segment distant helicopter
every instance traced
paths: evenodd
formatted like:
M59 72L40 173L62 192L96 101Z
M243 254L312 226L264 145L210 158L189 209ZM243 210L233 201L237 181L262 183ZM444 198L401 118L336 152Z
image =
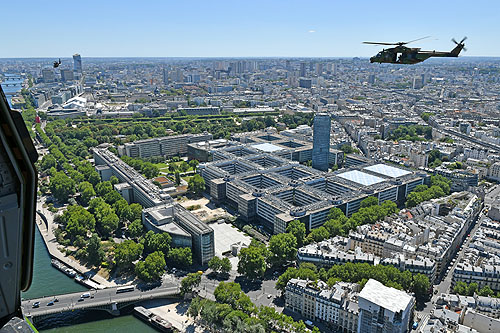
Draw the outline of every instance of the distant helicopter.
M457 57L462 50L466 51L464 42L468 37L464 37L459 43L453 37L452 41L457 45L451 52L427 51L420 51L420 48L409 48L404 45L430 37L428 36L407 42L390 43L374 42L363 42L364 44L387 45L397 45L396 47L384 49L376 55L370 58L370 62L400 64L415 64L426 60L431 57Z
M60 57L58 61L54 61L53 66L55 68L59 67L60 63L61 65L61 60Z

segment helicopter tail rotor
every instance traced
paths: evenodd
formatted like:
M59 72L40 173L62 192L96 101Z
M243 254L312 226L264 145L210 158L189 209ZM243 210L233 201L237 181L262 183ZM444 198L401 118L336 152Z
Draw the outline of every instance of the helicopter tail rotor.
M464 43L466 39L467 41L467 37L466 36L459 42L457 42L455 38L451 38L453 39L451 41L456 44L456 45L461 47L461 50L465 51L464 52L468 50L465 48L465 44Z

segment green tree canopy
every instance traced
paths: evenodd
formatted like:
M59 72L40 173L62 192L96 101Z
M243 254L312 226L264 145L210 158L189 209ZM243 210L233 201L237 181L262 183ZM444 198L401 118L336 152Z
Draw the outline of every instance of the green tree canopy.
M68 201L70 195L73 195L75 192L75 182L63 172L59 171L54 174L50 179L49 187L53 195L59 202L64 203Z
M285 233L272 236L269 242L269 251L270 255L269 258L270 262L274 265L282 265L289 261L294 260L297 254L297 241L294 235L290 233Z
M88 231L92 232L95 230L96 222L94 216L81 206L77 205L70 205L63 213L60 218L61 222L65 225L65 230L71 241L75 240L77 236L86 237Z
M360 208L364 208L374 206L374 205L378 205L378 198L374 197L373 195L362 200L360 204Z
M195 175L189 179L188 184L188 189L192 192L197 195L200 195L205 189L205 183L204 178L197 174Z
M193 288L199 286L201 282L201 274L197 273L189 273L185 278L181 280L181 294L185 294L193 291Z
M243 248L238 254L239 261L237 271L241 274L245 276L250 279L254 279L263 277L267 267L266 261L268 256L268 252L266 248L261 246L252 246L252 245L247 248Z
M144 247L142 244L137 243L132 240L126 240L123 242L115 245L114 252L115 256L115 260L118 267L125 269L133 267L133 262L139 259L142 254Z
M84 181L79 184L78 189L80 193L80 199L81 203L85 206L88 206L90 201L96 194L94 190L93 186L90 182Z
M89 240L86 248L87 256L87 260L90 265L98 267L100 266L105 257L105 253L102 247L101 241L97 234L94 233Z
M169 265L169 266L180 267L188 267L192 265L193 264L192 253L191 248L187 247L182 247L184 248L173 248L168 252L167 261Z
M128 230L131 238L139 238L143 233L143 229L144 231L143 225L140 219L136 219L128 225Z
M288 224L286 230L287 233L291 233L296 239L298 249L299 248L303 246L306 234L306 229L305 224L298 220L294 220L289 223Z
M147 282L155 281L159 280L165 271L164 267L166 265L163 252L157 251L148 255L144 261L138 262L135 268L135 272L140 279Z
M151 230L144 235L143 241L146 253L149 253L157 251L160 251L166 255L167 255L170 249L172 240L170 234L166 233L156 233Z

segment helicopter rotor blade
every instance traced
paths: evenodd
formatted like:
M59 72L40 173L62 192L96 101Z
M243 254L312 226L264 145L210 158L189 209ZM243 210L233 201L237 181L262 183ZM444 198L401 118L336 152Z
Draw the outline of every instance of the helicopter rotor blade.
M431 36L428 36L420 38L410 41L403 43L406 44L412 43L416 41L422 40L428 38L432 37Z
M460 42L461 45L466 39L467 41L467 39L466 35Z
M398 43L392 43L376 42L362 42L365 44L380 45L398 45Z
M451 41L456 44L458 45L458 43L455 38L452 38Z

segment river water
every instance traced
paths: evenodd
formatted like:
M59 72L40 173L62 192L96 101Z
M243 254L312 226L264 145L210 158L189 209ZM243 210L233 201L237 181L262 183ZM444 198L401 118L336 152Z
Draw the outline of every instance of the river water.
M40 332L46 332L61 333L66 332L70 333L91 332L156 332L156 330L129 314L118 317L113 317L103 311L78 311L70 313L64 313L42 322L35 325ZM26 299L75 292L85 291L87 289L56 269L51 264L51 260L42 238L37 228L36 230L34 254L34 264L33 281L30 289L26 292L22 293L22 297Z

